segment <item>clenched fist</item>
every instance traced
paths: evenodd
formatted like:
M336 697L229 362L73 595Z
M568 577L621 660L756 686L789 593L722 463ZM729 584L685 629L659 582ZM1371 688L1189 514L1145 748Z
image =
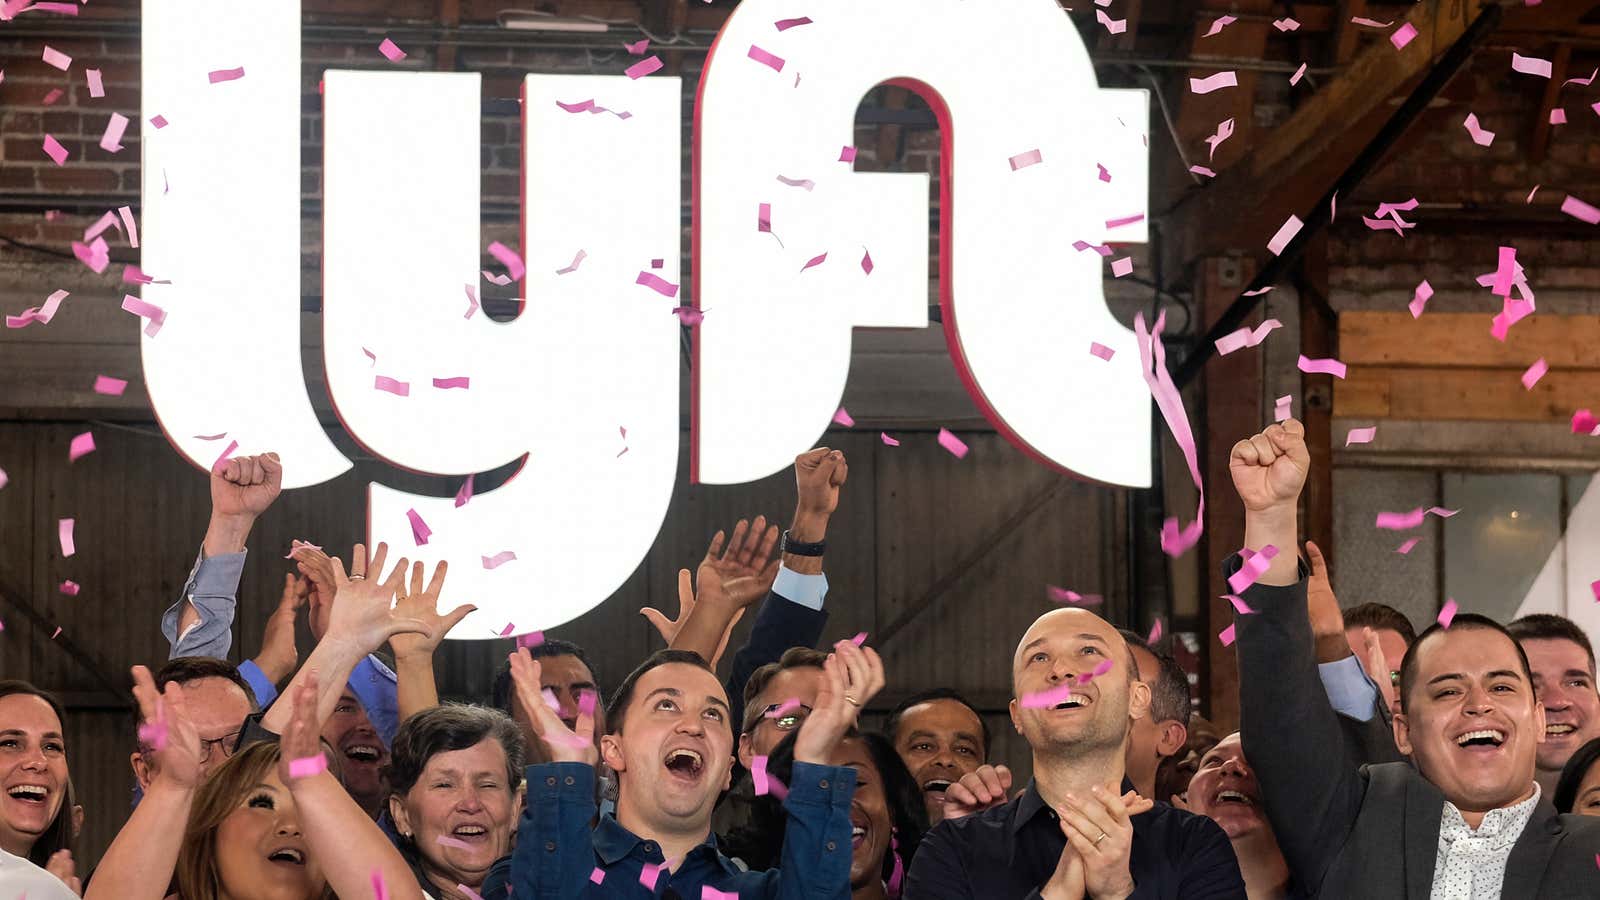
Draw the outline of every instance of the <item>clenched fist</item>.
M1287 508L1294 509L1306 480L1310 464L1303 424L1292 418L1280 424L1274 424L1259 434L1235 444L1230 454L1229 467L1236 491L1245 505L1247 512L1256 513Z

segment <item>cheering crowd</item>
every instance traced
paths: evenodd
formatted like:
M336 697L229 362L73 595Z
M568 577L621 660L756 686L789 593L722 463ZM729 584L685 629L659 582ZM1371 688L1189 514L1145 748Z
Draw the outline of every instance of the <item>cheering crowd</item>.
M1015 784L980 713L956 691L931 686L899 703L876 732L858 722L886 679L870 640L816 647L824 627L826 530L849 472L843 453L820 447L796 459L797 510L786 532L760 518L715 536L695 572L680 571L678 618L644 611L670 646L647 657L607 696L584 648L555 638L526 639L500 668L488 705L439 702L432 658L446 632L473 608L437 609L447 572L356 545L346 561L300 542L258 655L236 666L227 661L247 535L278 494L282 472L275 455L233 458L211 475L213 515L181 597L161 619L172 657L155 671L133 668L138 738L130 753L133 813L93 869L71 854L84 814L74 801L61 704L24 681L0 681L0 899L454 898L974 898L1589 898L1600 896L1600 710L1592 646L1583 631L1558 615L1531 615L1505 625L1475 614L1446 615L1418 635L1403 614L1376 602L1341 610L1318 547L1298 541L1297 505L1310 465L1302 427L1292 419L1236 444L1229 460L1234 489L1246 512L1246 549L1220 561L1234 591L1242 730L1222 736L1192 712L1187 675L1169 653L1075 605L1041 614L1012 647L1011 724L1032 750L1032 781ZM734 622L755 607L749 640L720 665ZM303 611L317 644L302 662L293 635Z

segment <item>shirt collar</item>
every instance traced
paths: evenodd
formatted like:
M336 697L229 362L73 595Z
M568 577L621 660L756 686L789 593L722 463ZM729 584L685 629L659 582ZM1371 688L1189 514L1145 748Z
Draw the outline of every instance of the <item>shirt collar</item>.
M1044 811L1048 811L1054 820L1054 813L1044 801L1036 786L1036 781L1030 779L1028 786L1016 804L1011 824L1011 831L1014 836L1035 817ZM1130 780L1125 775L1121 787L1123 794L1136 789Z
M1457 839L1466 837L1488 839L1495 844L1513 843L1520 837L1541 797L1541 788L1535 781L1532 794L1525 800L1510 806L1491 810L1486 813L1479 827L1475 830L1468 826L1459 809L1447 800L1444 805L1440 836L1441 843L1450 843Z
M606 868L634 854L637 849L640 858L652 863L664 862L659 845L652 843L653 852L645 852L640 845L647 842L619 824L613 815L606 814L600 817L593 831L592 841L594 850ZM688 853L690 857L698 854L708 856L718 867L727 872L738 871L721 851L716 835L709 832L706 840Z

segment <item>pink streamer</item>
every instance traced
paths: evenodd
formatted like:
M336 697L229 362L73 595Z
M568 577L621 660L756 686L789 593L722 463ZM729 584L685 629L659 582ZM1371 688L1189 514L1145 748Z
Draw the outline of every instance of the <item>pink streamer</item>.
M475 475L469 475L463 483L461 487L456 494L454 500L454 506L457 508L464 506L471 498L473 494Z
M476 291L474 286L470 284L464 284L465 295L469 303L468 309L462 318L469 319L480 309L480 304L476 296Z
M1516 72L1547 78L1552 78L1552 62L1541 58L1523 56L1513 50L1512 56L1511 67Z
M213 463L211 467L211 471L219 471L228 461L239 446L238 440L232 440Z
M1246 602L1243 598L1235 594L1224 594L1221 598L1228 600L1233 607L1236 613L1241 615L1254 614L1255 612Z
M1129 225L1135 224L1145 219L1145 215L1141 213L1105 220L1105 226L1108 230Z
M63 300L70 295L68 291L58 290L51 294L41 306L28 309L18 316L6 316L5 324L7 328L23 328L34 322L42 324L48 324L55 314Z
M1160 411L1183 455L1199 497L1194 520L1180 531L1176 517L1169 517L1162 523L1161 548L1170 556L1177 557L1193 547L1203 533L1205 501L1204 488L1199 468L1195 439L1182 404L1182 399L1165 366L1165 349L1159 338L1164 324L1164 312L1158 316L1152 329L1146 334L1143 316L1142 312L1135 315L1135 330L1141 362L1141 372Z
M526 271L521 257L514 251L499 242L492 242L487 249L490 254L507 268L513 280L518 281L522 280Z
M1282 323L1276 319L1268 319L1252 330L1247 327L1241 328L1222 337L1215 342L1218 354L1225 356L1240 349L1258 346L1272 331L1282 327Z
M791 28L813 23L813 20L808 17L799 17L777 20L774 24L776 28L779 32L785 31Z
M576 271L586 257L586 251L580 249L576 254L571 264L565 268L557 270L555 274L564 275Z
M1407 540L1397 547L1395 552L1402 555L1409 554L1420 542L1422 538L1414 537Z
M126 311L145 319L144 335L153 338L158 334L164 323L167 312L160 307L142 300L131 295L125 295L121 308Z
M777 180L785 185L793 187L799 187L809 192L813 190L815 186L815 181L808 179L792 179L782 175L778 175Z
M824 263L827 259L828 253L825 252L817 256L813 257L807 261L800 271L803 272Z
M1300 354L1297 365L1300 371L1311 374L1327 374L1341 379L1345 378L1347 369L1346 365L1333 358L1317 359L1312 359Z
M1243 559L1241 567L1228 578L1229 587L1234 594L1242 593L1257 581L1267 570L1279 551L1274 545L1267 545L1259 552L1253 552L1247 548L1240 553Z
M880 438L883 444L890 447L896 447L900 446L900 441L891 437L885 433L880 432Z
M131 248L140 248L139 237L137 225L129 206L118 207L118 213L124 226Z
M1230 70L1214 74L1204 78L1189 78L1191 93L1202 95L1225 88L1237 86L1236 72Z

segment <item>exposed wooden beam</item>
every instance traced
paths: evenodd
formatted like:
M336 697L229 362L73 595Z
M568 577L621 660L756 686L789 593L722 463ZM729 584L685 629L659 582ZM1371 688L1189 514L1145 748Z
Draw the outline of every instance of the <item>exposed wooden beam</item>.
M1522 320L1512 328L1509 341L1499 342L1489 335L1491 316L1487 313L1428 313L1414 320L1408 312L1350 311L1339 316L1340 358L1353 368L1366 366L1449 368L1504 368L1522 372L1534 359L1544 358L1552 369L1600 369L1594 348L1600 344L1600 321L1593 316L1566 316L1541 313Z

